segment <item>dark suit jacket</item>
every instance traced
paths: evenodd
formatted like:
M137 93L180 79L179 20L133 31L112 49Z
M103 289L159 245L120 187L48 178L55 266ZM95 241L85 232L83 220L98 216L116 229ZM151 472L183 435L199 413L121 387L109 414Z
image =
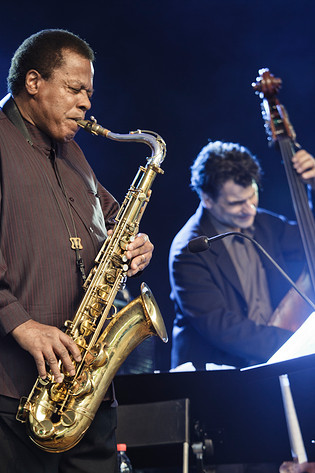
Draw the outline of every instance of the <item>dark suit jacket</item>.
M175 306L176 317L174 322L172 348L172 368L191 360L197 369L204 369L205 363L212 362L240 367L265 362L290 336L291 332L270 326L258 325L247 317L248 309L240 282L230 257L221 239L213 242L209 250L199 253L190 253L186 245L191 239L200 235L213 236L216 232L211 222L208 211L201 205L176 236L171 246L169 262L171 293ZM258 208L255 224L254 238L294 280L298 278L304 263L304 256L298 228L295 222L290 222L283 217ZM266 271L273 308L274 310L290 287L286 281L264 255L259 254Z

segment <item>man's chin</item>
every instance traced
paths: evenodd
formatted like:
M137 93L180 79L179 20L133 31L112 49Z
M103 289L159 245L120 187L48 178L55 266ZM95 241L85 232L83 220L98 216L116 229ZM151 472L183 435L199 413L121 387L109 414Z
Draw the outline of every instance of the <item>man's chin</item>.
M74 138L77 132L76 130L76 132L70 131L72 132L68 132L66 135L62 136L60 140L57 140L65 143L72 141Z
M64 142L68 142L73 140L77 133L79 129L78 125L77 124L74 120L71 120L67 122L66 126L60 128L60 131L61 135L59 141Z
M239 223L239 227L241 230L245 230L249 228L253 225L254 221L254 218L250 218L252 219L249 219L245 221L243 221Z

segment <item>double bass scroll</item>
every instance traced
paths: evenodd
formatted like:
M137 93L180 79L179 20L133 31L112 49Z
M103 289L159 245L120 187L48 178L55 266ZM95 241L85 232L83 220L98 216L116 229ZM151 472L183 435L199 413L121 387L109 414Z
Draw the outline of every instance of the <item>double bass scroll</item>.
M273 76L267 68L259 70L259 74L252 86L261 99L262 114L269 144L277 144L280 150L292 199L294 211L299 228L306 257L308 271L302 273L297 283L298 287L305 293L314 295L315 283L315 246L314 242L315 230L315 221L310 207L308 194L306 186L295 170L292 163L292 157L300 146L296 143L296 135L285 108L278 100L277 95L282 85L282 80ZM293 331L297 330L304 322L310 313L310 308L292 288L274 312L269 324Z

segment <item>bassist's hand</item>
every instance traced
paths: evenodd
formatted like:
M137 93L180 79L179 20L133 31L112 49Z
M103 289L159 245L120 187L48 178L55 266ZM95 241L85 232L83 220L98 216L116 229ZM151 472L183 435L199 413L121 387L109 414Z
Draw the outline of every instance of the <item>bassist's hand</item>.
M305 183L311 186L314 191L315 189L315 160L313 156L304 150L300 150L292 157L293 166L297 172L301 177Z

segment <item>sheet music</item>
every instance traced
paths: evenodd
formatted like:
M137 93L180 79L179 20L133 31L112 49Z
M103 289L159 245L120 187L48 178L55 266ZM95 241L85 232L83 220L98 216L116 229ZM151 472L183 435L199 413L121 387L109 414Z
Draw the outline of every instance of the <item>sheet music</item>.
M267 362L267 364L275 363L280 362L299 357L309 355L315 353L315 312L312 312L305 322L302 325L287 341Z

